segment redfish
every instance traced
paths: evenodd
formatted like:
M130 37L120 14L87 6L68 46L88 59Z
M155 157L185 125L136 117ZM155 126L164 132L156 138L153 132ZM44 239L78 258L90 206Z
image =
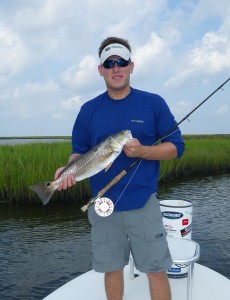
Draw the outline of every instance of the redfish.
M37 194L45 206L48 202L59 185L67 175L72 175L75 177L76 181L80 181L84 179L88 178L98 173L104 169L107 171L113 162L120 154L126 142L132 139L132 133L128 130L124 130L112 135L100 143L84 154L80 156L73 160L64 167L59 176L58 179L52 181L40 183L30 186Z

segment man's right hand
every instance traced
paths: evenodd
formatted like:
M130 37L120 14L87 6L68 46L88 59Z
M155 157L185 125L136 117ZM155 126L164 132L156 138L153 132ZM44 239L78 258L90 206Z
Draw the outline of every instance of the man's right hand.
M74 176L69 174L70 175L66 175L63 179L63 180L59 185L57 189L58 191L65 190L68 188L69 188L76 184L76 181ZM54 180L58 179L59 176L64 167L60 167L62 168L58 168L55 173Z

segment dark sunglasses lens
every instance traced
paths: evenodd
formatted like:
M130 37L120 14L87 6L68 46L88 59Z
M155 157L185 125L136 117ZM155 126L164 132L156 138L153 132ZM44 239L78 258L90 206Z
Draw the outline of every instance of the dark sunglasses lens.
M108 69L109 68L113 68L115 63L115 61L113 60L107 60L103 63L103 67Z
M116 62L119 67L124 67L128 66L129 62L129 60L119 59L117 61L111 60L107 60L103 63L103 67L109 69L109 68L113 68Z
M120 67L124 67L128 66L129 62L129 61L122 59L120 59L116 61L118 66Z

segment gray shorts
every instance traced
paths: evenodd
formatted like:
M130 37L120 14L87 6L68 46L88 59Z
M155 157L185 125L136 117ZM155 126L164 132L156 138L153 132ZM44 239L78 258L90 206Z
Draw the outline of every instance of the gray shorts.
M163 225L159 202L154 193L149 199L143 208L127 211L122 211L114 212L108 217L101 217L97 215L94 209L94 205L91 206L88 211L88 215L89 221L92 226L91 232L92 248L92 266L95 271L104 273L123 269L129 262L130 250L134 260L135 266L138 270L145 273L150 272L156 272L167 271L172 264L172 262L166 239L166 232Z

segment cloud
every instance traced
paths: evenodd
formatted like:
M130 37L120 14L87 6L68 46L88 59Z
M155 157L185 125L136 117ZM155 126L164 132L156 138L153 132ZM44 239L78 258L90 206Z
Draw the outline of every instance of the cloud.
M230 110L229 106L227 104L222 106L217 110L217 114L220 116L222 116L228 113Z
M81 97L77 96L66 100L61 103L61 106L64 110L69 111L73 111L71 110L75 109L79 107L79 104L81 104Z
M229 36L212 32L207 32L201 41L200 46L191 50L189 57L191 61L191 65L194 69L194 71L199 70L203 71L203 72L212 74L226 70L230 68L230 40Z
M97 63L94 57L90 56L91 55L87 55L81 59L79 63L72 66L64 72L61 76L61 81L66 85L72 88L77 88L75 89L81 90L86 88L90 82L94 82L97 68Z
M0 65L0 84L5 83L8 78L11 77L16 74L20 71L22 70L26 63L27 51L23 44L23 43L17 33L13 31L10 27L5 26L5 25L0 23L0 58L1 56Z
M134 64L134 69L133 80L135 84L139 86L140 82L145 84L146 86L145 88L152 90L153 86L151 79L153 76L157 82L157 77L160 78L168 68L168 65L170 65L171 56L172 54L168 43L161 37L155 32L151 32L148 39L144 44L137 47L136 48L132 57Z
M230 38L228 35L211 32L207 32L196 47L191 48L187 53L182 59L178 66L177 71L174 75L169 78L165 84L169 87L172 86L178 86L182 84L186 80L187 80L195 75L199 74L199 77L212 75L217 74L221 72L227 72L230 68Z
M60 109L52 115L53 119L59 119L57 120L65 119L68 115L68 113L74 113L75 116L77 114L82 103L82 100L80 96L76 96L66 100L63 100L60 104Z
M183 115L184 116L187 111L188 113L191 108L191 106L189 102L183 101L179 101L172 107L171 111L172 109L173 114L179 116Z
M143 46L139 46L135 52L134 57L134 61L136 61L136 64L137 68L141 68L142 65L147 66L145 65L151 62L157 62L157 58L165 52L167 52L167 43L161 38L159 36L156 32L151 32L150 36L148 40Z
M177 87L182 85L186 81L193 79L200 79L201 77L203 82L206 81L205 77L211 77L222 72L229 72L230 68L230 38L229 34L230 28L230 22L229 18L230 8L230 4L227 0L217 1L219 2L206 0L200 1L193 7L188 20L184 22L184 30L182 28L181 39L187 41L187 35L190 36L194 35L194 29L196 34L192 41L189 39L189 43L184 45L182 49L184 51L179 50L179 56L174 52L173 54L175 62L175 72L166 80L165 85L167 87ZM182 18L184 18L186 14L182 13Z
M0 112L2 116L4 115L9 117L24 118L28 118L49 112L52 109L55 102L49 100L52 99L54 94L56 97L56 92L58 92L58 86L55 82L51 81L49 82L45 82L44 84L40 83L27 83L19 87L15 87L9 90L4 96L0 98L0 103L4 104L4 109Z

